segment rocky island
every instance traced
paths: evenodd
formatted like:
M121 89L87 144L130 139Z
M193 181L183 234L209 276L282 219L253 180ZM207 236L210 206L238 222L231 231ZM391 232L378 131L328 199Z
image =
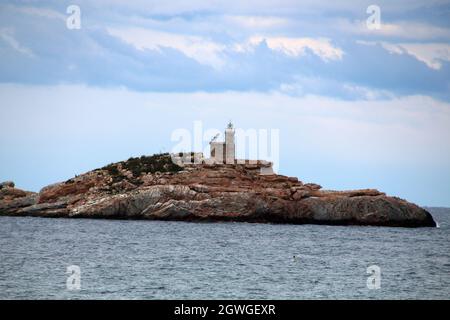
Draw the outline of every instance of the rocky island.
M21 216L88 218L174 220L185 221L239 221L301 224L362 225L404 227L432 227L436 225L430 213L416 205L396 197L392 197L373 189L342 191L322 190L318 184L300 182L297 178L274 174L260 174L270 165L262 160L255 163L227 164L209 163L178 165L168 153L149 156L143 156L112 164L86 173L63 182L45 187L38 193L24 191L16 188L12 182L8 182L0 184L0 215Z

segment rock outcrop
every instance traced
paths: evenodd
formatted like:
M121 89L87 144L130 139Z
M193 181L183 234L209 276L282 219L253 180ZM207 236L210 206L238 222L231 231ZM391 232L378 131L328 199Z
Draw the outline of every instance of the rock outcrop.
M238 164L234 165L214 164L185 165L181 167L173 163L168 153L149 157L133 158L92 171L64 182L51 185L44 188L38 193L27 192L15 188L13 183L0 184L0 215L56 217L172 220L195 221L233 221L311 224L394 226L409 227L434 227L435 223L432 217L426 210L406 201L372 189L345 191L321 190L321 186L309 183L305 184L296 178L279 175L260 175L260 164Z

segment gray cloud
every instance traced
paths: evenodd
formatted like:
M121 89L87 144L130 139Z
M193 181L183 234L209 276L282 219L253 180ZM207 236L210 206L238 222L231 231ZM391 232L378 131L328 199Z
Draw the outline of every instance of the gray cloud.
M314 1L310 10L298 14L295 10L288 13L281 9L300 6L297 2L285 1L269 15L263 12L268 8L275 8L275 2L266 1L252 11L245 4L231 10L219 1L205 7L203 2L191 2L187 5L177 6L156 1L150 5L139 1L127 3L81 1L83 25L81 30L68 30L65 25L65 7L51 1L32 6L16 4L2 5L0 12L0 54L0 82L45 84L73 83L104 87L126 87L134 90L179 92L188 91L202 91L217 92L230 90L267 92L279 90L292 95L321 94L343 99L378 98L400 95L423 94L446 100L450 99L449 61L436 40L449 34L448 27L430 25L421 20L407 21L408 15L401 12L399 4L379 3L384 13L394 15L400 23L386 21L386 29L379 34L361 30L361 25L353 22L368 17L361 3L356 6L345 3L340 6ZM426 5L420 0L407 5L408 13ZM386 43L391 44L391 48L403 48L406 54L397 54L392 50L386 50ZM408 31L409 26L422 30L420 34ZM321 9L323 13L318 20L317 14ZM377 44L368 47L369 42ZM440 9L440 1L435 4Z

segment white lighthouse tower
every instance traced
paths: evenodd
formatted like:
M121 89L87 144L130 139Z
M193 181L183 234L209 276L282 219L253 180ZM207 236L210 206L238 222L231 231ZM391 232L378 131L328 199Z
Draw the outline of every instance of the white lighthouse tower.
M227 127L225 131L225 142L221 142L215 141L218 135L213 138L210 143L210 155L211 159L214 163L218 163L235 164L235 131L231 122L230 122Z
M235 162L235 131L231 122L230 121L225 131L225 160L226 164L234 164Z

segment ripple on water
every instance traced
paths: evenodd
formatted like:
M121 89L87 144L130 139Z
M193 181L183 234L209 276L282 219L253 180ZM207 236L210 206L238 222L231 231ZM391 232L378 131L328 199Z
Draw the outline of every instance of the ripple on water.
M425 299L450 297L450 210L433 213L441 224L440 228L420 228L416 229L379 227L257 224L245 223L198 223L143 221L123 221L76 219L59 219L0 217L0 298L77 299L137 299L203 299L207 298L282 299L344 298L395 299L414 298ZM66 267L73 264L81 267L81 291L66 291ZM381 289L372 291L367 288L367 268L372 264L381 268Z

